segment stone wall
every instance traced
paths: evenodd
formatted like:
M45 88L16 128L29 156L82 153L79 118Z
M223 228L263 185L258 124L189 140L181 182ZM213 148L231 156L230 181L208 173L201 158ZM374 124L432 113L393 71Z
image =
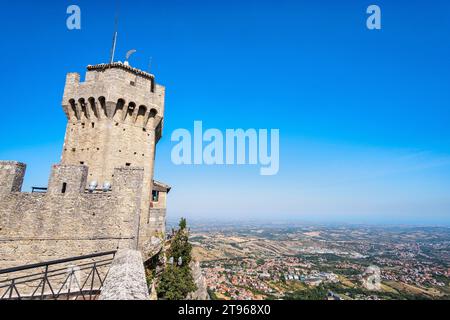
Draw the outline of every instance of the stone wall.
M191 270L194 281L197 287L196 291L188 294L187 300L210 300L210 297L208 293L207 288L206 280L202 273L202 270L198 261L191 261L190 266Z
M27 264L100 252L125 248L136 249L138 241L140 209L143 177L143 168L116 168L111 192L103 193L89 193L84 190L87 168L80 166L54 166L52 172L49 185L49 192L42 194L36 193L4 192L0 193L0 269ZM66 193L62 193L64 183L67 183ZM0 162L0 167L7 164Z
M117 253L109 271L100 296L100 300L149 300L149 290L147 286L142 256L139 251L129 250L122 250Z
M2 161L0 164L0 197L11 192L20 192L23 182L26 169L26 165L22 163L11 161Z
M111 63L92 66L88 66L85 81L81 82L80 75L76 73L69 73L66 78L62 105L68 119L64 146L62 156L62 164L69 165L85 165L89 166L88 183L95 181L100 185L114 179L114 168L124 166L144 168L144 179L141 198L140 239L147 239L157 227L151 224L150 203L154 170L155 149L162 133L164 110L165 88L155 83L155 76L121 63Z
M155 246L153 236L165 232L165 195L162 196L164 207L151 208L154 169L155 149L162 133L164 110L165 88L157 84L153 75L120 63L88 66L85 81L76 73L69 73L66 78L62 106L68 120L61 164L53 166L46 194L20 193L25 172L26 165L16 162L0 162L0 269L8 267L118 249L141 249ZM112 191L104 193L89 193L84 190L94 180L100 188L104 182L112 183Z
M166 225L166 209L164 208L151 208L150 211L150 219L149 223L151 227L149 231L151 235L152 234L157 234L155 235L161 234L165 231Z

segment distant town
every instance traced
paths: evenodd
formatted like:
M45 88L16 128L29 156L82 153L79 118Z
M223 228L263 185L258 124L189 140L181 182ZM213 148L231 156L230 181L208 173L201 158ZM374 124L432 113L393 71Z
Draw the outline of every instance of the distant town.
M222 300L258 300L273 299L306 300L349 300L450 299L450 228L442 227L392 227L364 226L264 225L252 224L235 226L235 225L194 224L191 231L191 241L194 246L194 256L200 260L211 298ZM366 271L374 269L379 271L378 277ZM368 280L373 282L371 287L367 285Z

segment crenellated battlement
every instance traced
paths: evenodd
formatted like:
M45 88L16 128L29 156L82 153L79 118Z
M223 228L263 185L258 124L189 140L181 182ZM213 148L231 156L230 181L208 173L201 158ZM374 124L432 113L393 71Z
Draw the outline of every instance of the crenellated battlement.
M4 189L0 195L0 269L26 264L91 253L120 249L137 249L139 236L139 217L141 213L141 200L144 177L144 168L116 168L111 192L95 193L86 192L85 185L88 168L83 166L53 165L47 193L26 193L14 188L8 192ZM8 177L12 180L23 179L23 173L11 169L11 162L0 162L0 175Z
M21 191L26 169L26 164L15 161L0 161L0 199L4 195L13 192L19 192Z
M153 129L162 123L164 112L164 104L165 88L156 83L153 75L121 63L113 63L88 66L85 81L80 83L80 75L72 72L67 75L62 105L68 119L72 123L88 121L108 120L135 125L147 129Z
M43 193L50 196L55 195L73 195L91 193L86 187L88 172L88 167L84 165L66 165L56 164L52 166L47 189L47 192ZM124 196L137 198L141 196L133 193L141 190L144 178L143 176L144 168L140 167L119 167L114 169L114 178L112 181L110 189L103 192L114 191L115 194L124 193ZM21 193L26 169L26 164L14 161L0 161L0 196L3 196L15 193ZM130 188L134 190L130 193Z
M97 99L92 97L87 99L81 98L77 101L73 99L68 100L68 106L63 106L69 122L73 124L82 124L98 122L104 120L122 124L132 125L147 130L155 130L162 125L162 118L158 112L159 107L153 104L145 105L137 105L132 101L127 103L124 99L120 99L115 102L111 101L107 102L105 97L102 96Z

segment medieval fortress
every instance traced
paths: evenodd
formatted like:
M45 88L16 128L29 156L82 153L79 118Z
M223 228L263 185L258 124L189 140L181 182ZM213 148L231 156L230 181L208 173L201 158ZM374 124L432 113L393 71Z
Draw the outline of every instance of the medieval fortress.
M166 197L171 187L154 180L154 165L156 145L163 135L165 88L157 84L153 75L130 66L126 63L113 63L88 66L84 82L76 72L67 74L62 105L67 121L65 140L62 152L61 163L53 166L47 188L38 193L25 193L21 191L26 168L26 164L10 161L0 161L0 269L62 258L120 249L140 250L145 257L148 248L165 235Z

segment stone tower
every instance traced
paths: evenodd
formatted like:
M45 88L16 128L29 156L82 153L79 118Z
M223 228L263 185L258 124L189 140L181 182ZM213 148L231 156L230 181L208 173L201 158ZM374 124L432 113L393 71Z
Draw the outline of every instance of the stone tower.
M88 66L85 81L81 83L79 74L71 72L67 75L62 105L68 120L61 162L62 165L83 165L88 167L87 184L94 182L98 184L99 188L114 181L114 169L120 167L139 167L144 168L144 179L142 189L139 240L140 244L156 233L162 231L155 224L155 218L151 217L151 208L154 170L155 148L162 135L164 111L165 88L157 84L153 75L119 62L115 63Z

